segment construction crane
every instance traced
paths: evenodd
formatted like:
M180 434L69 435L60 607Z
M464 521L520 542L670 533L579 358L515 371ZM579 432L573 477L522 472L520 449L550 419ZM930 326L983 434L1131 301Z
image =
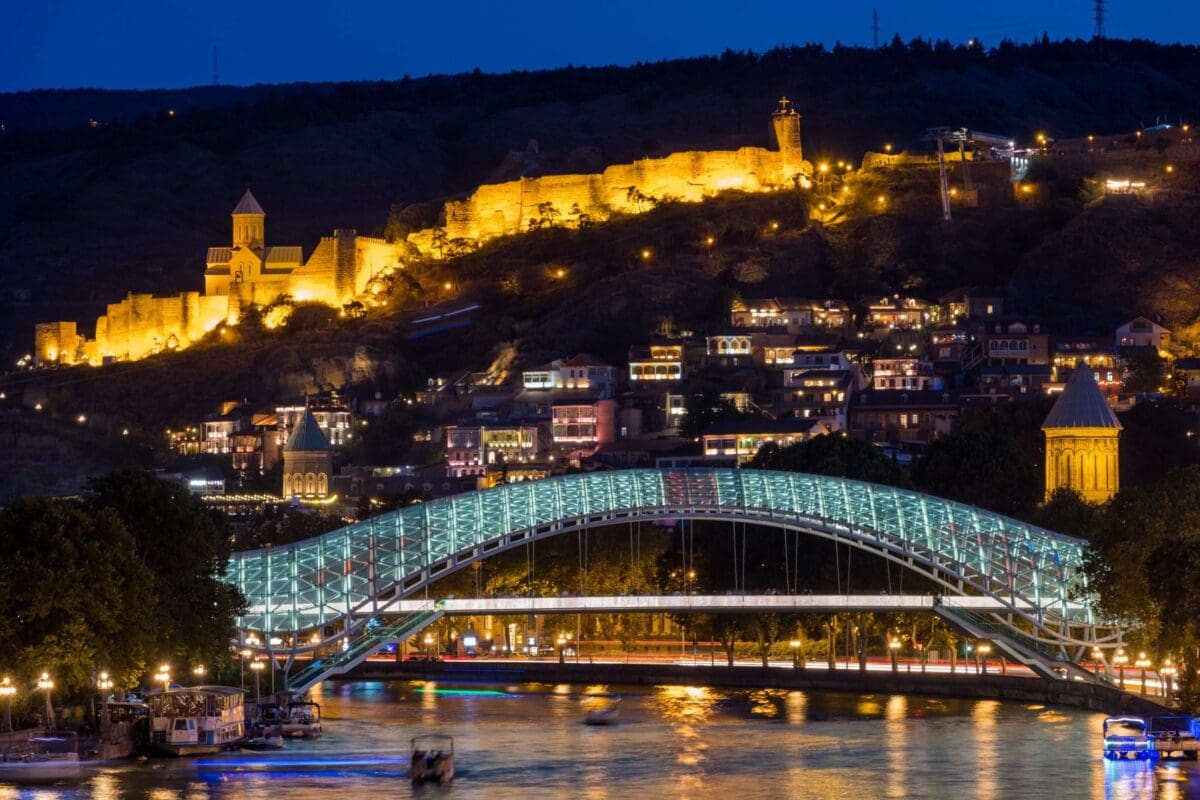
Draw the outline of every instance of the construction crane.
M972 130L965 127L957 128L942 126L929 128L922 140L936 142L938 158L940 196L944 220L948 222L952 220L949 186L945 161L946 144L956 145L959 153L964 182L964 190L969 192L973 189L965 153L968 144L977 152L983 148L1011 156L1014 142L1007 137Z

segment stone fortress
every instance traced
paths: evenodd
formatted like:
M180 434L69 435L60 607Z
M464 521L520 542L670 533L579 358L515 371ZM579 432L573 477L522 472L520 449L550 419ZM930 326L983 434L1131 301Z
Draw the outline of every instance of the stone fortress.
M401 266L406 259L444 256L447 243L462 242L477 244L492 238L520 233L543 224L580 225L586 220L601 222L618 213L639 213L664 200L697 202L726 190L767 191L807 184L813 166L802 158L800 116L785 97L771 116L777 149L746 147L731 151L687 151L608 167L602 173L549 175L481 186L464 200L445 203L443 227L418 230L399 242L360 236L353 230L337 230L321 241L306 261L299 246L267 246L265 234L265 212L248 189L233 211L231 244L208 249L203 293L189 290L168 298L135 293L108 307L96 321L91 339L80 333L76 321L40 323L35 328L35 362L38 367L135 360L160 352L185 348L221 324L236 325L244 308L267 306L286 294L298 302L318 302L337 307L366 296L372 280Z

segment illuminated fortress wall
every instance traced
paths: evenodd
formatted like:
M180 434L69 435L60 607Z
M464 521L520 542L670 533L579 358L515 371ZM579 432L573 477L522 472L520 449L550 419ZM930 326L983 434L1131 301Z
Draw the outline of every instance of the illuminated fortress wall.
M599 223L615 213L639 213L664 200L697 202L725 190L761 191L792 186L813 169L802 157L799 115L785 98L771 117L778 149L747 147L729 151L689 151L612 166L597 174L550 175L479 187L468 199L446 203L444 230L428 229L412 233L401 243L360 236L352 229L339 229L323 238L305 262L300 247L265 245L265 213L248 189L232 213L231 245L208 248L203 292L185 292L167 298L135 293L112 305L96 321L92 340L80 334L76 322L64 321L38 324L35 329L35 363L40 366L139 359L154 353L188 347L221 323L236 324L244 308L269 305L285 294L297 301L341 305L364 296L373 277L398 265L414 251L442 257L440 238L473 242L524 232L534 224L577 224L582 214Z

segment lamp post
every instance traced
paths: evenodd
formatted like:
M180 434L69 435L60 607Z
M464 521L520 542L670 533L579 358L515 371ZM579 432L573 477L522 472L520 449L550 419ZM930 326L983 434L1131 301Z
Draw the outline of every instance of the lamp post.
M1169 702L1171 697L1173 677L1176 673L1176 669L1173 665L1171 659L1167 659L1163 665L1159 669L1159 673L1163 680L1164 687L1163 690L1163 697Z
M1146 656L1146 652L1141 652L1135 664L1141 671L1140 679L1141 685L1141 694L1146 694L1146 670L1151 666L1151 662Z
M163 689L164 693L169 691L171 678L169 664L163 664L159 665L159 670L154 676L154 681L163 684Z
M98 676L96 685L101 694L102 708L102 714L100 723L102 731L108 725L109 721L108 707L110 693L114 685L114 683L107 671L101 671Z
M428 660L432 660L432 648L434 641L432 634L426 633L423 638L423 642L425 647L426 659Z
M790 640L790 645L792 652L792 662L793 669L799 669L801 662L801 655L800 651L801 647L801 642L797 639Z
M926 670L927 652L924 643L920 642L914 643L914 645L920 665L921 672L924 673Z
M981 669L981 674L986 674L987 670L987 657L991 651L991 645L987 643L983 643L978 646L977 651L980 657Z
M565 663L565 650L566 640L564 636L560 634L556 639L556 643L558 650L558 661L560 665Z
M254 673L255 679L255 695L256 701L261 698L260 683L260 672L264 669L265 665L262 661L256 660L251 662L250 667Z
M206 668L204 664L199 664L192 668L192 674L202 683L206 675Z
M1099 674L1100 670L1100 659L1102 654L1099 647L1094 647L1092 652L1093 658L1093 672Z
M901 644L900 640L896 638L892 638L889 642L888 647L890 652L891 670L894 674L898 672L898 655Z
M49 673L44 671L38 679L36 684L38 689L45 692L45 719L47 730L52 730L55 726L53 710L51 700L51 692L54 686L54 682Z
M4 676L0 681L0 694L4 699L5 703L4 716L5 729L9 732L13 731L11 719L11 698L16 692L16 687L12 684L11 680L8 676Z
M1124 673L1125 665L1128 661L1128 657L1123 649L1118 649L1113 659L1113 663L1118 667L1120 689L1125 690L1125 677Z

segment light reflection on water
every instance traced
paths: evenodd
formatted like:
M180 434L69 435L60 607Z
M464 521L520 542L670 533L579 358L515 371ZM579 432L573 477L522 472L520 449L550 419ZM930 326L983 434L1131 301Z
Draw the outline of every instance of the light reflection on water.
M981 798L1183 798L1200 796L1200 769L1193 763L1105 762L1097 753L1101 715L1077 710L984 701L767 690L719 690L693 686L632 687L494 686L509 695L438 693L436 683L349 682L329 685L320 693L328 734L322 740L290 742L281 754L233 754L202 760L153 760L144 764L130 762L97 771L79 784L44 787L0 787L0 800L117 800L268 800L321 797L532 798L720 797L724 800L783 797L847 800L860 797ZM410 737L433 730L456 736L458 781L448 789L410 787L404 768ZM621 722L613 728L582 725L586 694L622 693Z

